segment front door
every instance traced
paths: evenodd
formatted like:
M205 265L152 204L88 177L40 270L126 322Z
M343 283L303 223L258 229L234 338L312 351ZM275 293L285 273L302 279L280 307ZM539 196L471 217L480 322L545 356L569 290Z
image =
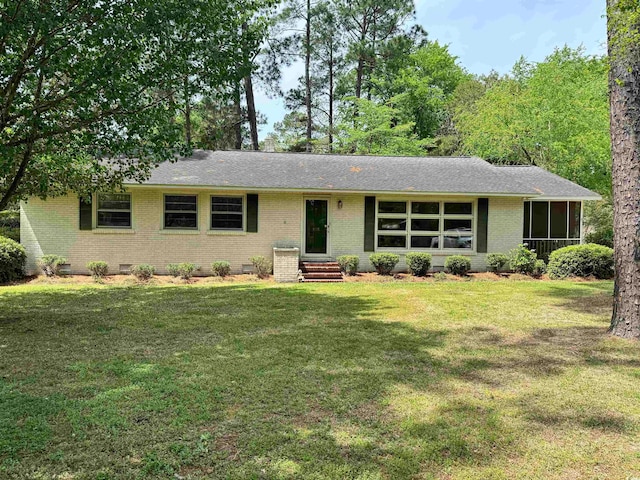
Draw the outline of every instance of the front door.
M321 255L327 253L328 206L328 200L310 199L305 199L305 253Z

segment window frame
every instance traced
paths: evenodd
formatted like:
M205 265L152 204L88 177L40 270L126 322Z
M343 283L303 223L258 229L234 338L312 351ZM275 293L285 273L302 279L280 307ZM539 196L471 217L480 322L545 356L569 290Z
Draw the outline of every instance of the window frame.
M95 229L108 229L131 230L133 227L133 198L131 192L119 192L117 193L97 193L96 197L95 208ZM100 197L106 195L124 195L128 196L129 200L129 210L107 209L100 209ZM129 212L129 226L120 226L100 225L99 216L100 212Z
M162 224L163 230L169 230L173 231L177 230L181 230L198 231L200 226L199 217L199 195L196 193L191 194L189 193L163 193L163 203ZM196 227L168 227L166 224L166 213L195 213L196 223ZM176 197L180 196L185 197L195 197L195 205L196 211L174 210L166 210L166 196L172 196Z
M475 231L477 224L477 199L464 200L452 199L413 198L405 199L383 197L376 198L375 211L375 232L374 251L389 251L394 252L421 251L439 254L476 254L477 235ZM454 232L446 232L445 227L445 220L471 220L471 230L469 234ZM471 235L471 248L444 248L444 237L465 237ZM379 206L380 202L406 202L405 214L393 213L379 213ZM385 230L379 228L379 218L388 219L401 219L406 220L406 230ZM413 236L430 237L438 237L438 248L412 247L411 242ZM424 219L438 220L438 231L412 230L412 220L421 220ZM412 213L412 203L438 203L438 214L424 214ZM464 203L471 204L471 214L445 214L445 205L449 203ZM385 247L379 246L379 238L381 236L398 236L405 237L405 247Z
M566 200L562 199L532 199L524 201L524 208L529 210L529 237L524 237L525 230L523 224L523 241L548 241L569 240L574 241L578 240L582 243L583 207L583 201L570 199ZM566 229L567 233L566 237L551 237L551 203L566 203ZM547 237L533 237L533 214L532 207L534 202L547 203ZM577 237L571 236L571 217L570 213L571 209L571 203L576 203L578 207L577 210L579 212L578 233ZM523 222L527 218L523 211Z
M209 197L209 231L216 232L246 232L246 222L247 218L246 212L247 204L246 199L246 195L238 195L216 194L211 194ZM213 228L213 216L214 212L212 199L217 197L232 198L240 198L242 201L242 226L240 229L220 228ZM223 213L229 213L228 211ZM231 213L237 213L236 211Z

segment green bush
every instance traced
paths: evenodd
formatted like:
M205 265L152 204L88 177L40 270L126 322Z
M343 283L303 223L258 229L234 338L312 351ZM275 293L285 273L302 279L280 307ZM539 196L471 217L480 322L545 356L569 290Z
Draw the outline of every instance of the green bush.
M509 263L511 270L517 273L529 275L533 274L536 265L537 257L534 251L529 249L525 244L521 244L509 252Z
M231 270L230 263L227 261L216 261L211 264L211 268L214 276L222 277L223 278L229 275Z
M535 277L539 277L546 273L547 269L547 266L544 261L545 260L539 259L537 260L536 260L532 274Z
M469 258L465 256L459 255L453 255L446 258L444 266L447 271L455 275L460 276L464 276L470 271L471 267L471 263Z
M192 277L194 272L199 268L193 263L179 263L178 266L178 276L184 280L188 280Z
M179 264L167 264L166 268L169 275L173 277L178 277L180 274Z
M585 242L588 243L598 244L612 248L613 246L613 228L606 228L608 229L599 230L589 233L585 235Z
M47 277L51 277L55 276L59 274L59 270L61 265L67 263L66 258L58 255L52 254L44 255L36 261L38 266Z
M447 276L445 272L437 272L433 274L433 279L436 281L445 281L447 280Z
M139 281L146 281L152 278L155 273L155 267L151 265L147 264L140 264L133 266L130 270L131 274Z
M271 262L267 260L264 256L254 256L250 258L250 260L254 267L255 272L258 277L262 279L267 278L271 272L272 267Z
M11 239L3 237L0 237L0 283L10 282L21 278L24 274L24 268L26 260L26 252L22 245Z
M374 253L369 256L369 260L376 270L380 275L389 275L397 264L401 258L397 254L387 253Z
M19 229L20 225L20 214L19 210L5 210L0 212L0 226L5 227Z
M8 238L18 242L20 241L20 229L18 228L1 226L0 224L0 236Z
M494 273L498 273L501 270L507 265L509 261L509 257L505 254L499 253L491 253L487 255L486 260L487 266L489 270Z
M86 264L86 268L90 271L92 275L96 280L104 278L108 273L108 266L107 262L101 261L93 261Z
M564 247L551 253L547 270L550 277L555 279L564 278L572 276L579 277L588 277L592 276L598 279L607 279L612 277L614 272L614 262L613 249L605 246L594 244L584 244Z
M357 273L359 264L359 257L355 255L343 255L337 257L337 261L341 269L345 274L350 275L354 275Z
M409 269L412 275L417 276L425 276L431 267L432 257L431 253L415 252L410 252L406 254L406 262Z

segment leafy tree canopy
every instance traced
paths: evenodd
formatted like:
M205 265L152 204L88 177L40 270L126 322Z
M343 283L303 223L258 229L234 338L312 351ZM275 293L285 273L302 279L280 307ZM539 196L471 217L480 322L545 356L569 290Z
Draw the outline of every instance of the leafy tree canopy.
M125 177L143 179L155 163L183 150L180 127L175 122L174 95L194 71L205 72L197 80L210 85L221 84L239 74L235 60L239 53L256 45L255 39L240 34L240 25L259 8L261 0L124 0L115 2L51 1L26 0L0 3L0 210L11 200L35 195L43 197L74 191L84 194L96 189L116 188Z

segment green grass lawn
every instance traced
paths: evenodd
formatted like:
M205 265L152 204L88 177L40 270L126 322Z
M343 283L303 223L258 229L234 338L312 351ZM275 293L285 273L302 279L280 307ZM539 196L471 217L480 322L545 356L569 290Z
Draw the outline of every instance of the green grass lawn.
M335 478L339 479L468 478L628 478L640 475L640 344L608 337L612 282L475 281L430 283L370 283L277 285L270 283L222 283L210 285L125 287L80 285L29 285L0 288L0 478Z

